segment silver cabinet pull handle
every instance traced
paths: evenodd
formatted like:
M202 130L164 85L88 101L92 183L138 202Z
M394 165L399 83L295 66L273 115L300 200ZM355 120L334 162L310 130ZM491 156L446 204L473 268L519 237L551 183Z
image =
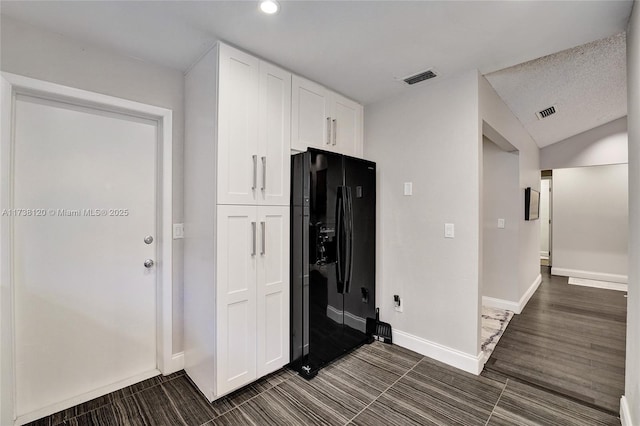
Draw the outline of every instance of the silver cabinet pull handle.
M252 249L251 256L255 256L256 254L256 222L251 222L252 230Z
M267 175L266 168L266 156L262 156L261 158L262 162L262 172L263 170L262 177L262 191L265 191L266 187L266 173Z
M261 255L265 255L266 253L266 223L265 221L261 221L262 238L261 245L262 243L261 250Z
M329 117L327 117L327 141L327 145L330 145L331 143L331 118Z
M333 119L333 146L335 146L337 141L336 142L337 134L337 119Z
M253 175L252 190L255 190L257 186L257 155L252 155L253 165Z

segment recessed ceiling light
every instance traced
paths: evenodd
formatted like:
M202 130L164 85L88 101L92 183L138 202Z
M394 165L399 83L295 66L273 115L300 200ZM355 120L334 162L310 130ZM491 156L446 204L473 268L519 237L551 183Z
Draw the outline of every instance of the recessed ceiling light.
M278 2L274 0L263 0L260 4L260 8L264 13L269 14L274 14L278 12L280 8L280 6Z

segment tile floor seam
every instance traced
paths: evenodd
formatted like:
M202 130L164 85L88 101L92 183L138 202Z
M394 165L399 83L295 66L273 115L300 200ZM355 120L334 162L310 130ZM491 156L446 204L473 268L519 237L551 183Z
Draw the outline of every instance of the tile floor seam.
M350 420L345 423L345 426L349 424L357 417L367 409L374 403L383 395L397 383L409 373L414 370L414 369L419 363L425 359L425 357L422 357L408 370L401 376L397 379L390 385L368 404L361 410L353 416Z
M182 421L184 425L184 426L188 426L187 422L180 412L178 408L169 394L168 395L167 389L161 386L161 390L164 394L169 400L169 402L177 415ZM171 380L167 381L168 382Z
M140 393L158 386L164 383L168 383L185 375L183 374L170 379L153 385L141 390L135 392L121 398L113 399L108 403L99 406L90 410L84 412L65 419L61 422L57 423L50 422L51 426L58 426L67 424L70 421L79 417L92 413L105 407L110 405L114 405L116 401L125 399L131 397ZM51 417L57 413L54 413L48 417ZM123 389L119 389L117 392Z
M295 374L290 376L286 379L276 385L272 385L272 386L268 388L263 390L255 395L251 397L239 404L230 409L225 411L218 415L208 420L200 426L204 426L205 424L210 422L222 416L227 414L240 407L246 403L254 399L259 396L265 392L269 391L295 377Z
M490 420L493 415L498 404L503 394L506 389L509 379L507 378L505 382L504 386L492 410L486 422L485 421L485 426L487 426L488 425Z

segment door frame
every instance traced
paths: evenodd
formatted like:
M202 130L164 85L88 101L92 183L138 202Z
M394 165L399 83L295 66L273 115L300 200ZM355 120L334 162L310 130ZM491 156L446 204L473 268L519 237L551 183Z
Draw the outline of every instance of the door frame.
M150 119L157 123L158 133L156 165L157 174L156 179L157 248L156 301L156 369L166 375L182 369L182 357L174 356L172 346L173 322L172 275L173 271L172 238L172 110L70 87L9 73L2 72L0 80L0 211L13 208L13 191L14 113L16 94L28 95L95 109ZM2 389L0 400L0 424L13 424L31 420L26 416L16 419L15 393L14 286L12 266L13 222L11 216L0 216L0 385Z

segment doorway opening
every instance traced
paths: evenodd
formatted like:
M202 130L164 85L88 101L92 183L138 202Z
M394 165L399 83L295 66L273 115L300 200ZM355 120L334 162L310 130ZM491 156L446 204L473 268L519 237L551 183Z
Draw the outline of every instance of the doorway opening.
M552 242L552 170L542 170L541 175L540 215L540 262L541 266L552 266L552 251L551 253Z

